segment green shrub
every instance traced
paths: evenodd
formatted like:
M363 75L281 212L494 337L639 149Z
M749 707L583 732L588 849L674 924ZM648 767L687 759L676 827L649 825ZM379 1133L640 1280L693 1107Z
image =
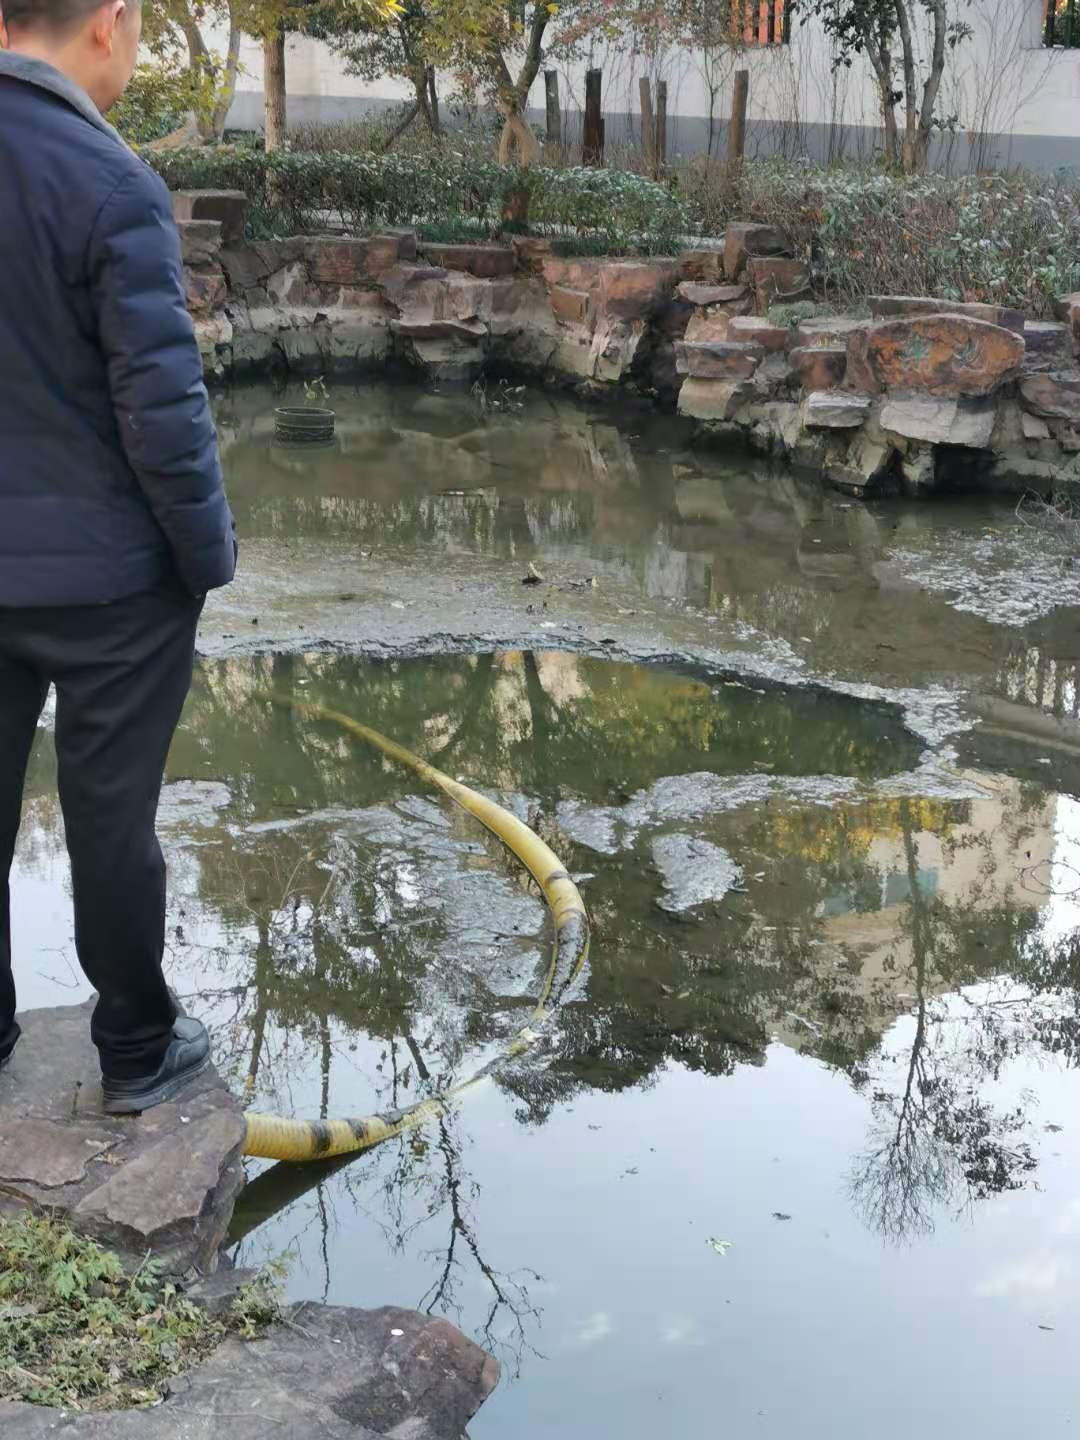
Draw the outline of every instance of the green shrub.
M172 70L159 64L138 64L123 98L110 110L109 119L125 139L134 144L146 144L178 129L194 104L194 88L189 72Z
M332 228L359 235L384 225L466 226L480 238L502 232L504 207L510 195L523 189L529 193L530 229L536 233L594 239L610 254L673 253L689 222L681 200L664 186L638 176L602 169L511 168L485 159L436 150L424 155L275 152L268 155L254 149L224 148L149 153L146 157L172 188L231 188L243 190L250 199L252 235L320 232Z
M734 195L726 184L722 165L700 157L682 166L678 186L697 230L718 234L730 218L763 220L780 225L791 235L797 253L812 256L819 283L830 297L848 308L873 294L911 294L1006 304L1037 313L1049 313L1053 296L1080 288L1080 184L1075 179L1026 174L906 177L852 169L825 169L811 164L780 161L748 162Z
M55 1219L26 1215L0 1221L0 1401L13 1400L90 1411L160 1404L170 1380L208 1354L231 1333L252 1339L278 1314L273 1292L260 1284L241 1292L227 1316L216 1320L184 1298L161 1274L156 1262L148 1260L132 1275L126 1274L118 1257Z

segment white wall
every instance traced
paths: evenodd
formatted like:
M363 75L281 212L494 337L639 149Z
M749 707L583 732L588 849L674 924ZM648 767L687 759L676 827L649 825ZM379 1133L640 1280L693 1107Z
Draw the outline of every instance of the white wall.
M718 140L730 105L731 75L737 66L750 69L750 148L831 158L874 152L880 118L873 78L865 62L837 69L827 38L816 25L794 22L789 45L709 55L679 49L646 56L623 45L597 44L589 58L560 72L563 103L571 118L583 108L584 71L590 63L603 69L609 144L636 128L639 75L667 79L669 90L669 143L673 150L699 150L707 145L711 86L713 90L714 140ZM1046 51L1042 46L1042 0L973 0L956 11L975 33L952 52L938 104L939 116L952 117L955 130L942 136L938 158L965 165L970 161L1080 167L1080 131L1080 51ZM288 45L287 75L292 114L295 119L336 118L408 97L408 87L390 80L369 83L347 75L329 48L320 42L294 37ZM257 119L262 70L261 49L255 42L244 42L237 108L230 123L252 124ZM542 78L529 99L538 112L544 104Z

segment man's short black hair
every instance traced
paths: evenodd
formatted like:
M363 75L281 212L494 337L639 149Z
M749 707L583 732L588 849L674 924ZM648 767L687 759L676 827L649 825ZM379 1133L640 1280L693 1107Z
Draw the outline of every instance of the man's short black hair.
M16 29L46 29L52 31L63 31L74 27L99 8L104 0L0 0L0 14L6 26Z

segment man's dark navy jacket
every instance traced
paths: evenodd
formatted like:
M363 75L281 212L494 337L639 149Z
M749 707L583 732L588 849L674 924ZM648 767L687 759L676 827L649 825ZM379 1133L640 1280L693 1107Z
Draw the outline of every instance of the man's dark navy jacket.
M46 63L0 51L0 607L84 605L116 600L176 580L196 596L230 581L235 567L235 546L198 351L185 301L178 239L165 186L99 115L83 91Z

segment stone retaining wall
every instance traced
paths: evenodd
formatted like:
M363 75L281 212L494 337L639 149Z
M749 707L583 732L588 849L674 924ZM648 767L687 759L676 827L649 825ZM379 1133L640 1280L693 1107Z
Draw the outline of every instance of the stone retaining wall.
M594 395L629 389L688 418L702 437L736 442L822 474L836 487L857 497L892 490L921 496L960 477L983 488L1049 493L1062 478L1076 475L1080 444L1080 294L1062 298L1058 322L1036 321L1004 306L916 297L873 297L864 317L824 315L789 325L790 307L814 301L811 272L776 226L732 223L718 248L685 251L679 258L644 261L564 259L554 255L549 241L521 237L509 245L421 245L412 231L393 231L362 240L332 236L242 242L244 197L230 192L187 192L176 196L188 296L208 375L221 379L277 369L323 375L406 368L437 383L470 383L486 371L522 372Z

